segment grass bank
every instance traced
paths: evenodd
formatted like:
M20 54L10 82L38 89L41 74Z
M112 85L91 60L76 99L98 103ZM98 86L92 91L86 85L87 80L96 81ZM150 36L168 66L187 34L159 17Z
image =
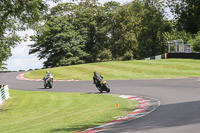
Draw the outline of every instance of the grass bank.
M72 132L81 131L90 127L93 127L118 118L119 117L127 114L133 110L133 109L138 107L138 103L134 101L120 98L114 95L91 94L73 93L66 93L46 92L10 90L11 98L4 105L0 107L0 132L3 133L57 133ZM117 102L120 106L120 108L116 108Z
M97 63L85 64L69 66L53 68L49 69L45 69L34 71L29 72L25 74L26 79L27 78L38 79L42 79L44 76L46 71L49 70L53 75L55 80L56 79L71 79L88 80L92 80L93 72L96 71L101 74L103 75L106 80L116 80L137 79L152 79L173 78L179 78L196 77L200 77L200 60L184 59L168 59L166 60L141 60L123 61L119 61L107 62Z

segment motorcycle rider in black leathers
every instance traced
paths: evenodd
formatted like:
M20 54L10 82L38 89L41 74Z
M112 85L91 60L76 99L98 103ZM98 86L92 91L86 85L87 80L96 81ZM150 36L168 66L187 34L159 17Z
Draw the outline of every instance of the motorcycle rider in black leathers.
M102 76L96 72L94 72L93 80L93 84L96 84L96 86L101 86L101 81L103 80L103 76Z

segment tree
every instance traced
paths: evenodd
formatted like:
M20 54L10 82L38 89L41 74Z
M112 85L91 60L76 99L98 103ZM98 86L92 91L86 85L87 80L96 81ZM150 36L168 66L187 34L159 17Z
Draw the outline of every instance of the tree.
M194 38L189 40L188 43L190 43L192 46L192 50L196 52L200 52L200 32L197 33L197 35L196 33Z
M29 54L38 53L38 54L39 59L46 59L47 57L47 61L44 62L44 66L47 67L65 66L67 65L80 64L85 62L84 58L89 55L84 51L85 45L85 37L86 29L85 27L81 27L80 22L81 24L79 17L79 9L77 5L71 3L67 3L65 4L60 4L52 9L50 14L46 17L47 20L45 24L37 30L37 34L33 36L32 35L32 40L36 42L35 43L31 45L31 49L29 53Z
M103 26L105 30L104 37L105 35L104 42L105 42L103 47L105 47L103 48L108 50L106 51L113 52L108 55L114 55L110 57L111 59L114 58L116 59L118 57L117 54L113 48L114 48L114 44L116 39L115 36L119 28L120 27L117 27L118 24L117 23L115 18L116 18L115 16L119 10L120 7L121 9L120 3L112 1L105 3L104 6L103 11L104 9L104 23L102 23L102 27Z
M177 21L177 26L178 30L186 30L184 31L189 32L195 34L199 31L200 31L200 1L198 0L169 0L170 3L169 3L171 10L174 14Z
M70 65L88 62L106 61L111 59L116 60L126 60L142 58L153 55L163 53L165 49L163 33L170 30L168 22L165 20L163 8L159 1L153 0L136 0L130 3L120 6L120 4L116 2L108 2L103 5L99 4L97 0L87 0L79 2L61 4L51 9L51 12L45 18L44 25L37 29L37 34L31 38L36 42L31 45L30 54L37 53L40 59L48 59L44 63L45 67L50 67L66 65Z
M132 55L135 59L137 56L136 54L138 46L138 42L137 38L139 33L140 33L141 25L140 25L142 18L141 18L143 13L142 8L143 5L139 2L138 1L134 1L134 2L127 4L119 8L118 9L113 17L113 30L111 33L112 40L111 49L114 59L118 59L123 56L128 52L128 53L132 52L133 53L129 55Z
M165 48L164 41L163 33L169 30L169 25L167 20L165 19L164 14L163 6L160 1L150 0L143 0L142 3L144 4L143 9L143 14L142 18L141 25L142 28L140 33L137 38L139 43L138 52L139 58L143 58L151 56L155 56L155 55L164 53L165 52Z
M4 65L6 64L2 63L7 60L10 55L11 57L11 48L18 44L22 40L16 33L16 31L24 30L31 27L32 29L35 24L35 22L39 20L47 10L48 6L45 1L41 0L0 0L0 50L1 54L0 59L0 69L5 69Z
M86 58L87 62L96 62L97 60L97 55L104 49L109 47L107 46L109 37L108 36L108 28L109 26L107 22L107 16L105 8L97 1L99 0L87 0L84 2L79 3L80 11L85 15L81 15L82 19L86 20L82 23L81 23L83 27L85 27L87 30L85 44L85 50L89 55L87 59Z
M112 54L109 53L110 43L110 21L112 16L111 11L119 5L115 2L111 2L111 4L104 4L107 6L105 7L99 4L97 0L85 0L87 1L82 1L78 3L70 3L60 4L55 7L51 8L51 13L45 17L46 23L41 27L37 29L37 35L33 36L32 38L35 44L31 45L31 49L29 54L38 53L39 59L47 58L47 61L44 63L45 67L51 67L65 65L69 65L87 62L95 62L100 60L103 61L108 60L104 55L109 55L109 60L112 59ZM71 45L65 45L69 43ZM56 49L60 49L57 52ZM71 49L77 49L75 51ZM62 34L62 37L59 36ZM73 45L73 47L69 46ZM59 43L59 45L56 44Z

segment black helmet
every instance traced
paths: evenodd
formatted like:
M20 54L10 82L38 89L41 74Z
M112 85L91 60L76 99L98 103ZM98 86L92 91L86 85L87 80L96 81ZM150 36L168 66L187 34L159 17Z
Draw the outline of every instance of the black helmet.
M97 75L97 73L98 72L94 71L94 75Z

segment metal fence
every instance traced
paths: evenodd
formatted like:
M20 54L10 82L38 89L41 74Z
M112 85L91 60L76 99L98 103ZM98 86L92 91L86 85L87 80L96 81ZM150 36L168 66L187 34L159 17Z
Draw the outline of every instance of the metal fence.
M4 102L9 98L10 98L9 92L9 88L8 85L0 85L0 105Z
M167 59L167 53L164 54L155 56L153 56L143 59L146 60L156 60Z

